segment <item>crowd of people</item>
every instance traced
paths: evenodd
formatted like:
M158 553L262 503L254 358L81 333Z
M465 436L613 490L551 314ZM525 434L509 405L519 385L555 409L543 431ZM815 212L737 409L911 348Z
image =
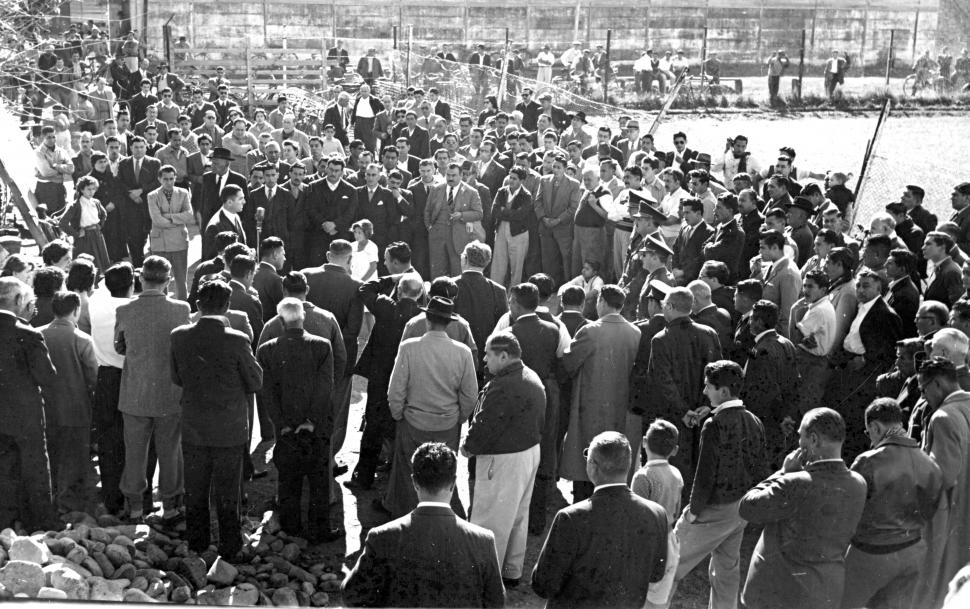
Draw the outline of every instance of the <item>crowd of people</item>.
M345 583L345 601L367 605L502 605L504 587L521 586L528 535L544 535L561 480L571 481L573 505L556 513L530 581L553 606L667 606L688 573L710 555L711 607L783 607L942 606L949 580L970 560L970 372L970 182L953 186L953 216L943 223L923 206L924 190L914 183L851 235L854 201L845 173L808 171L787 144L771 159L757 159L739 134L717 151L692 151L682 130L665 149L628 116L590 132L585 118L525 89L515 111L456 116L435 91L410 90L397 101L363 84L355 97L343 92L324 112L319 134L302 131L284 97L272 111L239 109L217 82L214 102L200 89L185 107L171 101L174 76L163 72L79 135L79 151L60 146L54 128L44 126L36 143L38 222L50 239L39 259L4 251L0 281L0 414L11 423L0 430L0 526L57 530L71 512L110 513L129 521L183 528L193 552L213 544L231 560L241 549L240 512L248 482L267 473L248 453L255 424L274 449L282 530L325 543L342 537L337 454L345 444L353 376L367 379L359 459L346 485L356 493L378 493L373 506L394 521L370 532L357 565ZM741 590L740 547L749 524L764 526ZM469 457L470 506L455 491L457 453ZM190 231L201 233L202 260L189 260ZM150 496L157 468L161 512ZM304 477L310 490L306 515L300 506Z

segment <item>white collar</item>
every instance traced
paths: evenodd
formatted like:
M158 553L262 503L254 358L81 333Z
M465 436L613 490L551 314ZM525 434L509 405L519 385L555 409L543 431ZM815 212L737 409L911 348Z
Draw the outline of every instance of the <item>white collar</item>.
M666 459L648 459L645 464L646 466L655 465L669 465L669 461Z
M719 405L712 410L711 414L715 414L721 411L726 409L737 408L743 408L745 403L740 399L733 399L724 402Z
M420 501L416 507L445 507L451 509L450 503L441 502L429 501Z
M232 221L234 221L238 220L238 216L236 213L228 211L228 210L223 207L221 210L222 214L227 218Z
M868 302L864 303L860 302L858 306L858 311L857 315L864 316L872 307L880 297L877 296Z
M627 487L627 485L624 481L619 483L610 483L599 485L594 487L594 493L600 490L605 488L614 487L618 486Z

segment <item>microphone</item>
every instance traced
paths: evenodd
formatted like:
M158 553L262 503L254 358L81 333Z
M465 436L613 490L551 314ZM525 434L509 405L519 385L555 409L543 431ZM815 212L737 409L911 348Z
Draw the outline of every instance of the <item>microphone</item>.
M263 222L265 218L265 209L262 207L258 207L255 211L255 218L257 226L257 229L261 230Z

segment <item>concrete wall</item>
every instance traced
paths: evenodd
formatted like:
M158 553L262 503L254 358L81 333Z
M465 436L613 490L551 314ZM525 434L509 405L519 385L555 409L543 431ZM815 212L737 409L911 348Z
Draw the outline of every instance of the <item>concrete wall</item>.
M751 0L739 8L737 0L594 0L571 1L533 0L526 4L513 0L333 0L152 0L148 32L150 46L161 48L161 24L173 14L173 35L185 35L195 47L279 47L286 37L291 47L329 46L335 36L344 39L353 57L372 45L386 50L392 46L392 26L400 26L403 39L408 25L413 26L415 43L426 45L450 44L463 49L482 41L494 52L504 43L506 27L513 42L534 52L546 43L561 53L576 36L587 46L605 42L607 29L612 29L613 58L630 60L645 46L661 50L683 48L693 58L700 57L706 26L708 50L718 52L724 62L762 63L774 48L786 48L789 56L797 58L802 29L806 30L808 62L821 63L835 47L874 66L880 63L889 45L890 30L897 30L895 49L900 60L909 61L914 49L935 48L941 4L965 0Z

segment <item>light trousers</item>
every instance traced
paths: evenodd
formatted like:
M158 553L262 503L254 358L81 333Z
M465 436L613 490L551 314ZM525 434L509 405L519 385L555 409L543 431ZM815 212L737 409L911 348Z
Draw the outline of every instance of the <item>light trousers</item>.
M730 503L706 506L693 523L688 523L682 514L674 527L680 543L680 559L671 596L675 594L678 583L683 579L707 556L711 556L708 568L711 587L709 609L737 609L740 584L740 548L746 523L739 515L739 501Z
M617 227L613 232L612 251L612 265L614 274L618 281L622 277L624 270L626 254L632 236L632 232L623 230Z
M152 252L152 254L157 255L169 261L172 267L171 272L172 281L170 291L174 292L175 298L182 301L187 301L187 249L182 251L162 252Z
M503 286L516 285L522 281L524 263L529 247L529 235L528 231L512 236L509 222L502 222L496 231L491 270L491 279ZM511 273L510 281L506 282L510 269Z
M142 506L142 497L149 485L146 472L150 441L154 436L156 452L159 464L159 490L164 508L172 509L177 506L179 497L184 493L183 462L181 439L181 414L176 414L157 417L140 416L122 413L124 421L125 462L120 484L120 488L125 497L130 508L136 509Z
M919 576L927 551L927 546L924 539L915 544L898 551L885 554L870 554L850 545L845 558L845 582L842 603L843 609L853 609L865 607L873 609L907 609L915 606L913 601Z
M528 449L514 453L476 456L476 467L474 499L471 510L470 522L492 531L500 564L503 578L516 579L521 578L526 550L528 531L529 507L540 459L540 445L536 444Z

